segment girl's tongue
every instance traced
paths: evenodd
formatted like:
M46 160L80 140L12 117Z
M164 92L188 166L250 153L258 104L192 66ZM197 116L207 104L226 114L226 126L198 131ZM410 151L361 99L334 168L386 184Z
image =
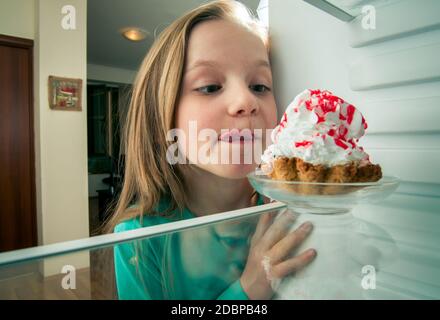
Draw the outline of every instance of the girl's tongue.
M225 132L224 133L222 129L222 133L220 136L219 140L230 143L239 142L244 142L253 141L254 139L254 135L251 130L246 128L241 130L236 128L235 128Z

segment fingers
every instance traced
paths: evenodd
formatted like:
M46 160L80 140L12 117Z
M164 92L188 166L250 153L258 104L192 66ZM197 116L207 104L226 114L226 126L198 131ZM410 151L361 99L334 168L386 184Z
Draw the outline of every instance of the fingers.
M255 231L251 241L251 245L259 241L265 233L271 224L276 214L276 212L272 212L268 213L265 213L261 215Z
M279 278L283 278L288 275L295 272L300 270L314 260L316 256L316 251L313 249L309 249L299 255L280 263L272 267L272 273L273 277Z
M306 222L299 227L294 231L287 235L272 247L270 254L274 263L276 263L282 260L291 253L294 248L301 244L304 240L310 233L312 231L313 227L312 223Z
M269 204L267 203L275 202L275 200L272 200L272 199L265 196L263 196L263 200L264 204Z
M261 239L262 249L268 250L272 248L272 246L282 239L287 233L289 229L296 219L296 215L289 211L285 210L277 218L274 222L267 230Z

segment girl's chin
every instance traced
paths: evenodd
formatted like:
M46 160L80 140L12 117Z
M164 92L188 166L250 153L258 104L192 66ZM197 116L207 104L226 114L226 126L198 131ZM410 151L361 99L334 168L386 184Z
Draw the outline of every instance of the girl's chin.
M257 166L256 164L225 164L223 165L217 165L210 168L209 169L210 172L216 175L224 178L233 179L239 179L246 178L246 177L250 172L254 171Z

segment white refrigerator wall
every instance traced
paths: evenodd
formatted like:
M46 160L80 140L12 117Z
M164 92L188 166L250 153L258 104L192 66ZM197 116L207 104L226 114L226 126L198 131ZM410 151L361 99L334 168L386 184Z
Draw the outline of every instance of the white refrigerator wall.
M395 1L389 6L376 8L376 30L364 30L361 26L361 16L348 24L300 0L269 0L269 16L272 45L271 59L273 66L275 94L280 118L285 108L297 94L307 88L327 89L357 106L365 116L369 126L366 137L359 141L370 154L373 162L380 163L386 175L396 175L403 180L397 192L382 204L360 206L353 211L356 216L379 225L392 236L400 251L399 262L384 268L378 277L378 286L391 294L397 292L408 298L440 298L440 162L440 64L438 60L440 53L440 1Z

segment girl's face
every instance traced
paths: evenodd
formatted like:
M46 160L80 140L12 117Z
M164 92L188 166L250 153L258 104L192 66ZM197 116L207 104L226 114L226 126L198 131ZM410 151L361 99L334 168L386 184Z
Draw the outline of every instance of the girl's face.
M267 146L266 129L274 128L277 120L275 99L272 90L272 76L267 51L261 39L237 24L223 20L213 20L200 23L193 29L189 38L180 97L176 112L176 127L182 130L187 140L179 143L181 150L188 160L203 169L218 176L235 179L244 177L255 168L261 154ZM199 135L202 129L212 129L216 136L210 140ZM239 155L239 161L233 159L233 154ZM193 135L195 126L197 136ZM253 155L249 162L249 153ZM255 147L257 152L252 151Z

